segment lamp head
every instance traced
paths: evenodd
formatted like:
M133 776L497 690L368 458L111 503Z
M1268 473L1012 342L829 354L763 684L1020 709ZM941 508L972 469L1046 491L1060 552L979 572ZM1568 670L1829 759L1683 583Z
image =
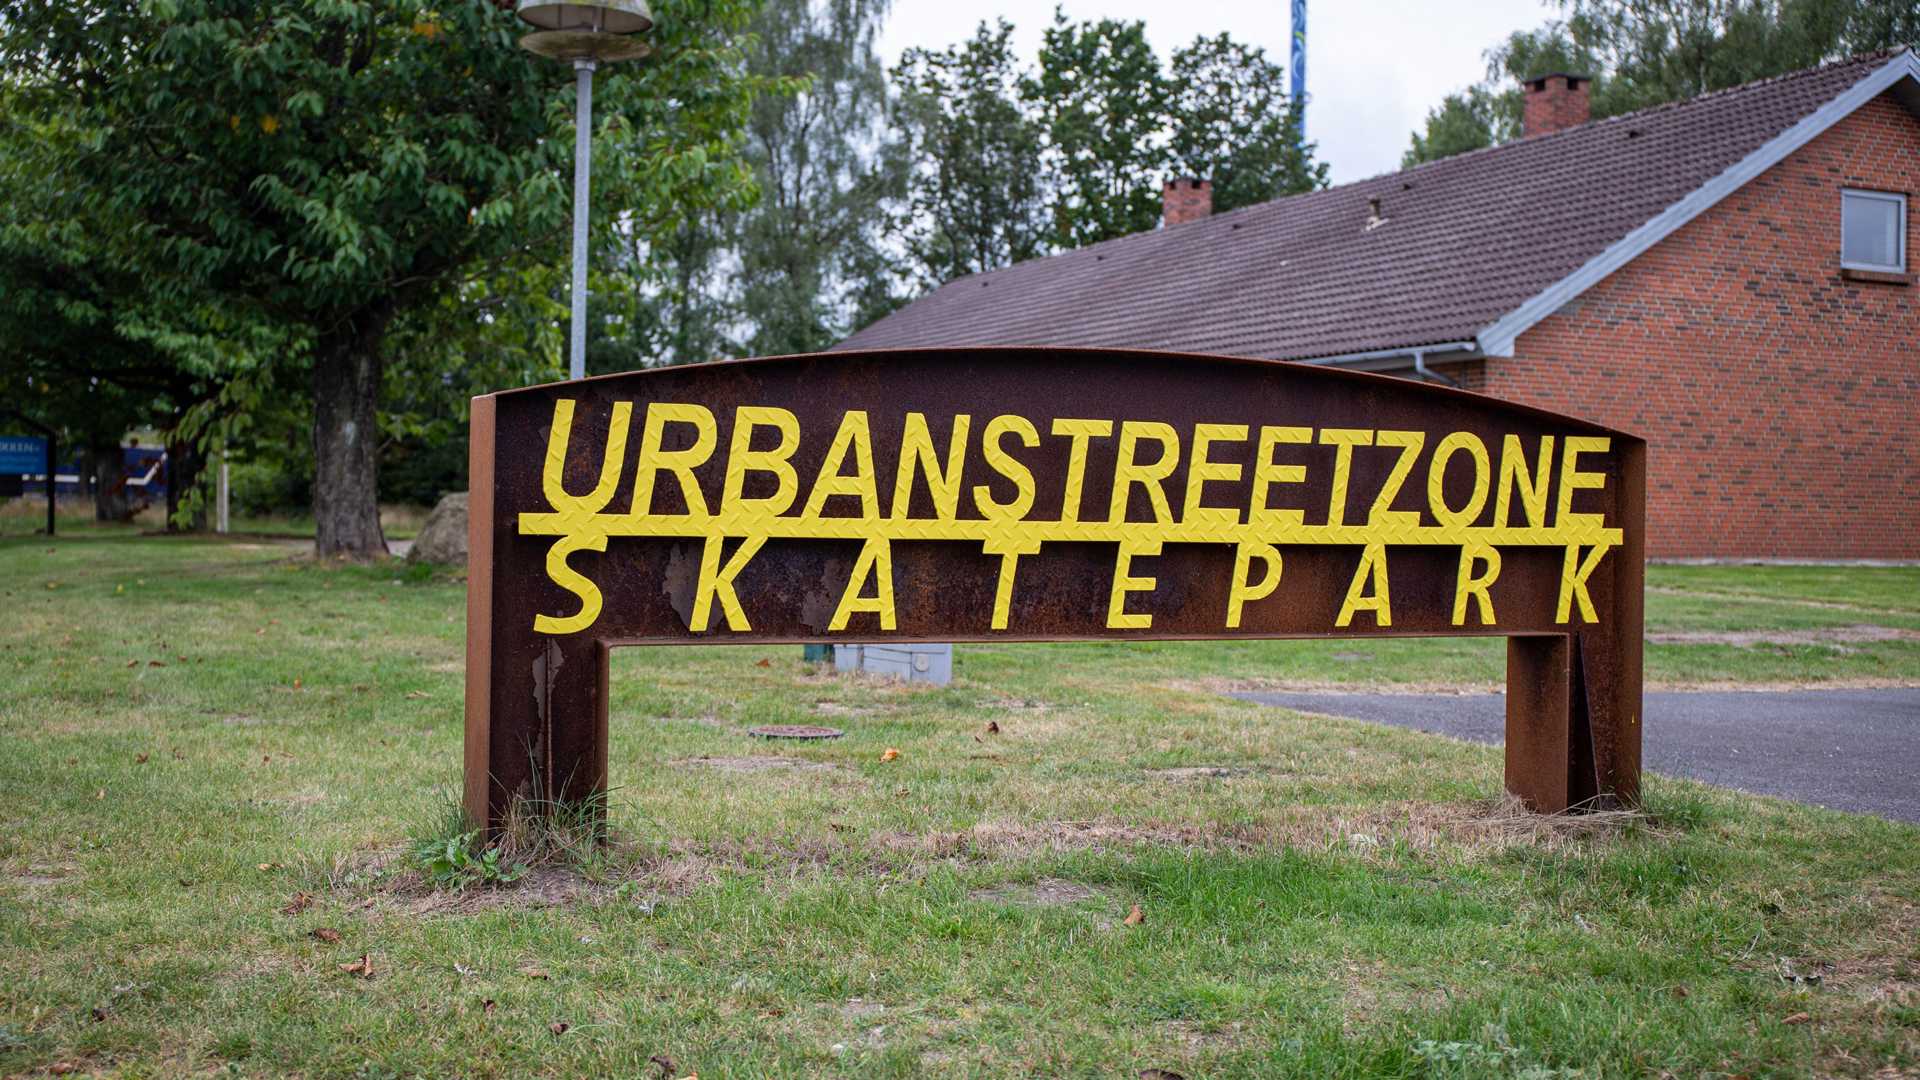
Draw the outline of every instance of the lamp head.
M636 38L655 24L644 0L599 0L585 3L578 0L519 0L516 14L537 29L521 39L521 46L537 54L559 60L619 61L644 57L652 51L648 45Z

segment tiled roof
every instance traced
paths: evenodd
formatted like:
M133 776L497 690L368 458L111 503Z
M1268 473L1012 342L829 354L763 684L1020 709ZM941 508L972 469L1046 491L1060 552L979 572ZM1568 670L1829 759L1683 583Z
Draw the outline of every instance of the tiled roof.
M1567 275L1888 62L1882 52L1465 154L1368 180L1277 200L955 280L851 336L836 349L987 345L1129 347L1297 360L1465 340ZM1382 222L1368 229L1371 200L1378 200Z

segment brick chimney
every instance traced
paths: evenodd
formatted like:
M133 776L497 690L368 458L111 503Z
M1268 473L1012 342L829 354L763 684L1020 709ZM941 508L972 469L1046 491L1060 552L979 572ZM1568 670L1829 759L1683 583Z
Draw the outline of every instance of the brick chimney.
M1527 79L1524 84L1523 135L1532 136L1565 130L1586 123L1590 118L1589 92L1591 77L1564 73L1550 73Z
M1163 187L1163 225L1169 227L1208 217L1212 214L1211 181L1189 177L1177 177L1166 182Z

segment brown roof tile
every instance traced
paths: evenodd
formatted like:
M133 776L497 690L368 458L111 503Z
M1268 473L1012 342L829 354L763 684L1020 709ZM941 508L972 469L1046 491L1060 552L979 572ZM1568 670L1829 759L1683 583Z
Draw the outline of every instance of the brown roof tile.
M854 334L835 348L985 345L1124 347L1297 359L1467 340L1870 74L1892 54L1874 54L1461 155L1381 177L1277 200L956 280ZM1368 230L1369 201L1379 199L1384 223Z

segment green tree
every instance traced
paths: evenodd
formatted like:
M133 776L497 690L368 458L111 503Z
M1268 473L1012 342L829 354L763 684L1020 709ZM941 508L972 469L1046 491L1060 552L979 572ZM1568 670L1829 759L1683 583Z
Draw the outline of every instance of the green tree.
M159 258L143 268L157 295L188 303L212 291L233 311L282 326L294 348L267 361L304 370L313 411L314 509L321 554L364 556L384 550L376 505L378 429L388 333L402 320L436 311L456 320L483 317L444 303L473 274L526 257L552 259L567 221L570 111L564 68L530 58L514 46L521 27L505 3L436 4L430 0L15 0L0 27L0 61L21 79L24 105L39 116L68 115L83 138L74 153L40 162L74 204L67 217L135 222L136 243ZM603 160L599 223L617 206L639 208L631 219L643 228L673 224L687 207L719 200L743 177L730 163L754 85L724 42L750 9L750 0L661 0L654 63L613 68L597 97Z
M861 302L859 293L886 218L886 202L898 192L902 170L886 124L887 86L884 67L873 50L887 7L886 0L769 0L752 21L746 48L748 69L759 76L799 83L803 88L789 96L762 96L754 102L742 150L753 166L760 193L759 202L733 218L739 313L746 327L745 347L759 355L810 352L825 348L848 332Z
M1313 162L1313 147L1302 143L1300 110L1286 97L1287 71L1269 59L1262 49L1237 43L1224 33L1212 38L1201 37L1172 54L1170 68L1172 92L1168 103L1171 159L1179 171L1211 181L1214 210L1224 211L1326 186L1327 165Z
M1534 30L1518 32L1487 52L1487 77L1480 84L1449 96L1428 115L1423 132L1415 133L1403 163L1410 165L1518 137L1523 103L1519 81L1552 70L1592 75L1590 105L1594 118L1612 116L1812 66L1849 54L1914 44L1920 37L1920 5L1910 0L1555 0L1561 16Z
M925 287L1045 254L1051 233L1047 215L1049 196L1044 160L1045 132L1019 91L1022 78L1010 41L1013 26L1002 18L994 27L982 22L972 38L943 50L909 49L892 75L900 92L895 114L914 166L897 232L912 258L915 278Z
M1104 19L1075 25L1057 8L1053 25L1045 31L1037 76L1027 79L1023 92L1035 106L1048 135L1048 156L1060 182L1053 202L1054 242L1059 247L1075 247L1150 229L1159 220L1161 185L1168 162L1166 122L1169 88L1159 60L1148 43L1142 23Z

